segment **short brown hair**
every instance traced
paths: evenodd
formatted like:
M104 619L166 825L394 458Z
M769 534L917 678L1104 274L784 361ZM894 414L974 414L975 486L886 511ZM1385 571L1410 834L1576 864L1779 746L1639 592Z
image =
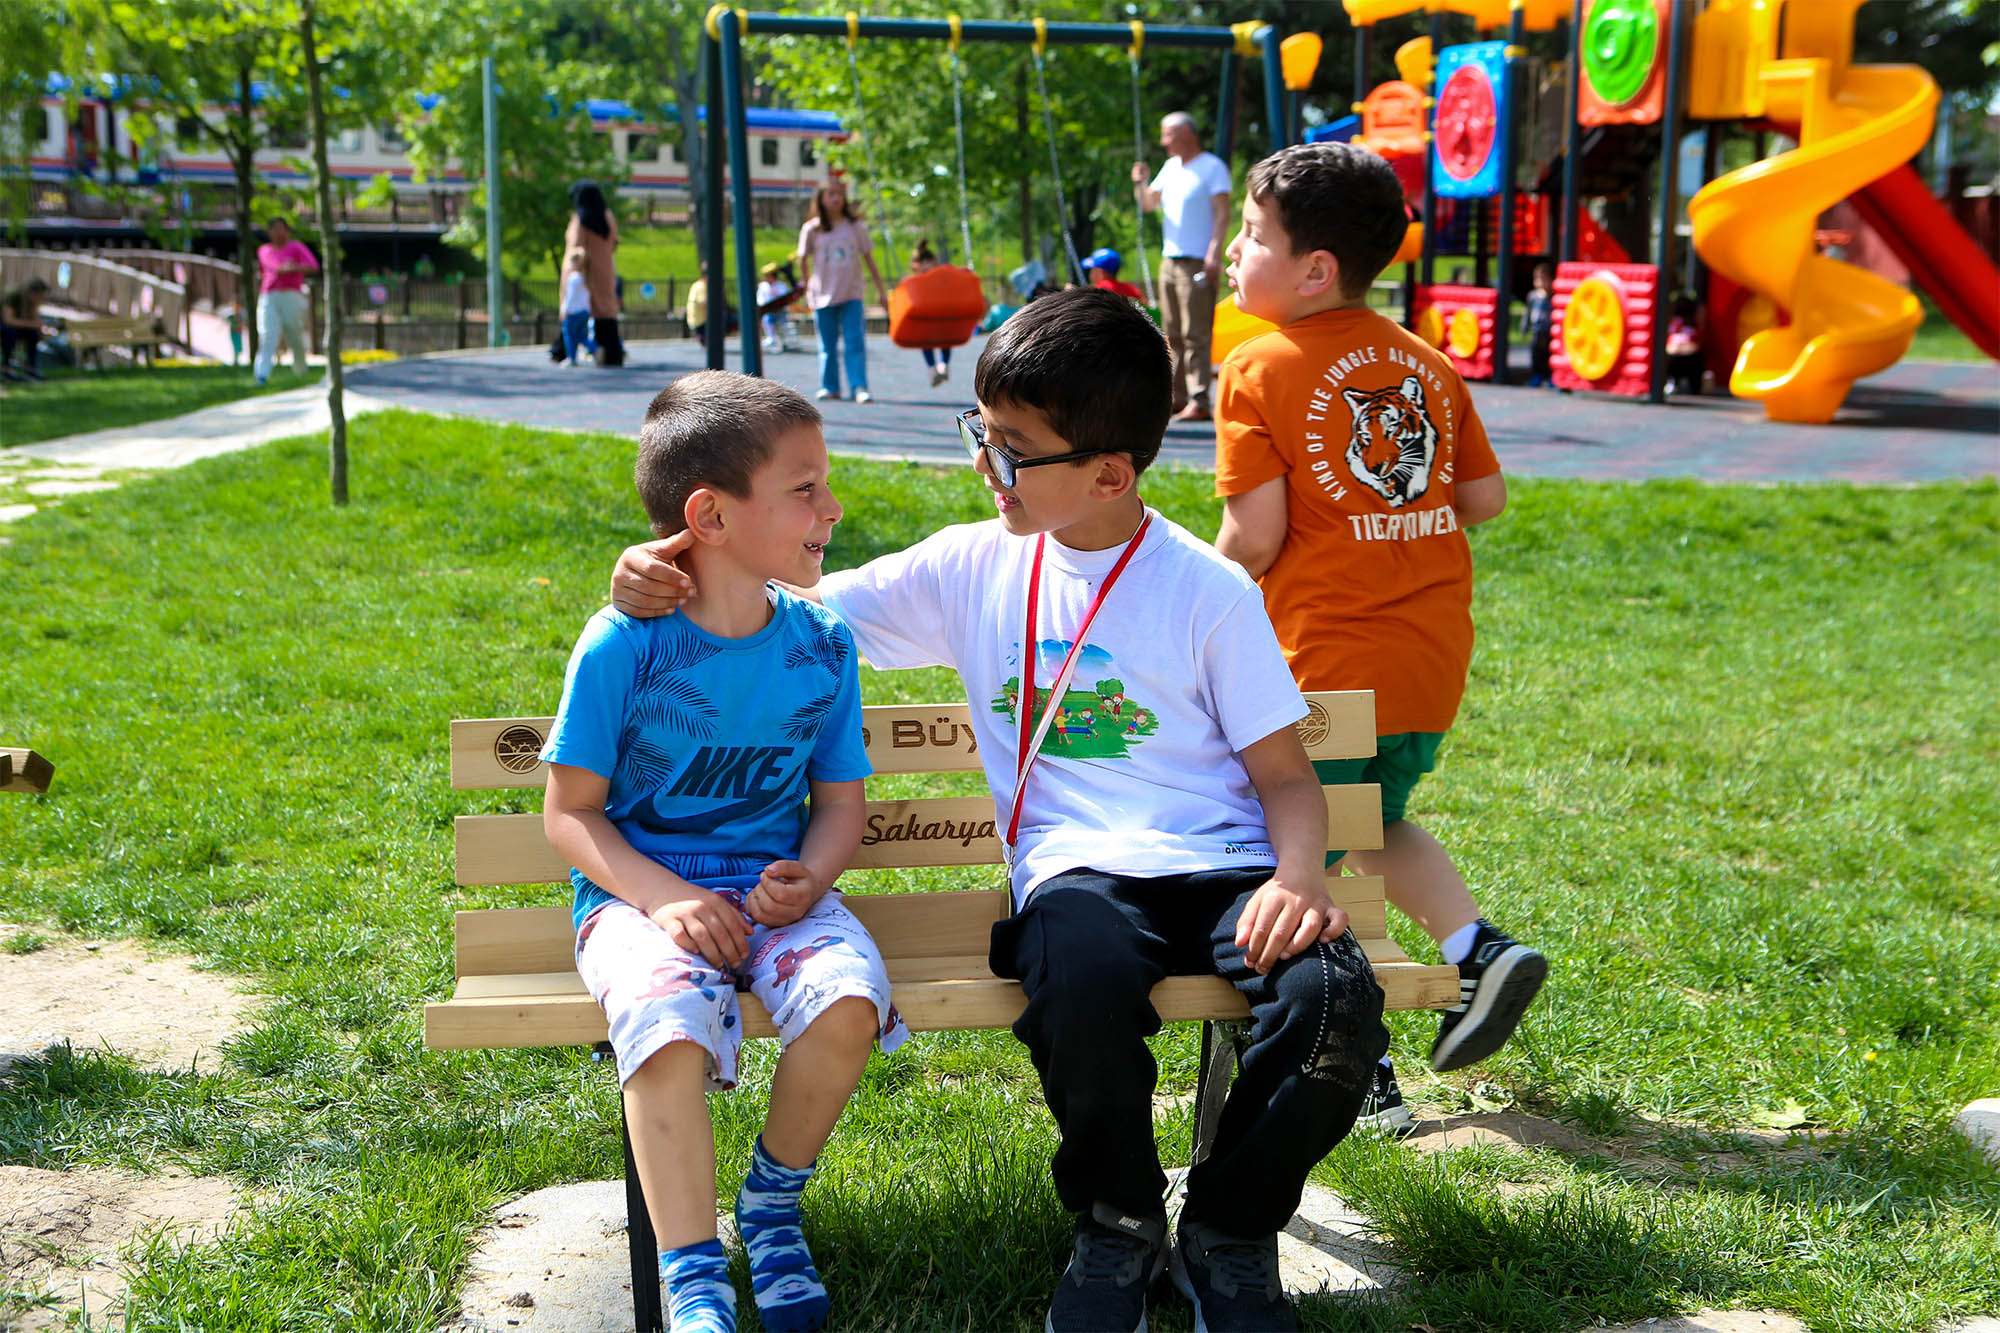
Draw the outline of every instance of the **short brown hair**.
M799 393L777 382L727 371L702 370L673 381L650 401L641 431L634 480L654 532L661 538L685 529L684 509L688 496L704 485L741 499L750 495L755 472L770 460L776 439L794 425L820 425L821 413Z
M1330 142L1287 147L1255 164L1248 177L1248 193L1273 212L1296 255L1325 249L1338 263L1342 296L1351 299L1364 293L1401 247L1409 221L1400 181L1386 160L1367 149L1350 144Z

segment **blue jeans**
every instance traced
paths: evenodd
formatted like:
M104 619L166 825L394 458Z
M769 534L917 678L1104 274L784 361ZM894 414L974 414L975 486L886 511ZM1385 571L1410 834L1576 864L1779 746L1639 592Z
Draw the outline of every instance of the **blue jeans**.
M948 369L950 364L951 349L947 347L934 349L929 347L920 349L923 358L926 365L934 369L940 365Z
M562 330L567 361L577 362L579 347L595 353L598 347L591 333L591 313L585 310L564 316Z
M857 299L816 309L813 313L818 342L820 387L830 395L839 396L841 392L840 370L835 358L837 345L845 341L844 357L847 379L856 392L867 389L866 354L864 340L863 303Z

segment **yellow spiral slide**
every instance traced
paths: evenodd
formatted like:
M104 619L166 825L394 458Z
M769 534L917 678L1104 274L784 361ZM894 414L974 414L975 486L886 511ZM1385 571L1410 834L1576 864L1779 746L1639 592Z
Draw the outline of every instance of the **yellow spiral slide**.
M1931 135L1939 91L1929 75L1915 66L1851 64L1854 13L1865 0L1785 0L1783 58L1758 62L1754 85L1743 89L1771 122L1797 127L1798 148L1720 177L1701 190L1688 205L1695 247L1707 265L1791 312L1791 323L1754 333L1742 346L1729 383L1733 394L1761 400L1771 420L1818 424L1830 421L1856 379L1886 369L1906 353L1923 316L1918 300L1903 288L1866 270L1814 253L1814 232L1819 214L1915 156ZM1724 6L1776 10L1776 4L1738 1Z

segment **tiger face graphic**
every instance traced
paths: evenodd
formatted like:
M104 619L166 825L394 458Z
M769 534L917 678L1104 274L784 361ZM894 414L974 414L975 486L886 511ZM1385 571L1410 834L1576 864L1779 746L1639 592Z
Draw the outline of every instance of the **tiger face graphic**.
M1426 411L1423 387L1414 374L1395 387L1372 392L1343 389L1342 395L1353 414L1353 427L1345 460L1356 481L1381 495L1391 508L1400 508L1418 499L1427 491L1439 437Z

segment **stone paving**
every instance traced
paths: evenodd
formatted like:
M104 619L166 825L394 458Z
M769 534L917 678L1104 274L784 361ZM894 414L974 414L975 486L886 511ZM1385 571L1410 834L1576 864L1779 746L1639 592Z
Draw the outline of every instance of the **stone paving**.
M1679 398L1657 407L1638 400L1476 384L1473 397L1509 475L1619 480L1682 478L1738 482L1831 481L1898 483L2000 476L2000 368L1991 363L1905 362L1858 385L1836 422L1824 428L1767 423L1757 405L1723 396ZM701 347L687 340L631 343L628 366L615 370L557 367L539 347L429 356L358 367L349 373L355 389L399 406L548 428L636 434L648 400L670 379L705 365ZM983 339L956 351L951 381L932 389L920 357L877 336L869 341L871 404L824 403L827 440L841 454L948 461L964 458L949 418L973 403L971 372ZM1213 465L1213 429L1203 423L1170 428L1162 460L1199 467ZM765 357L765 373L809 394L817 385L817 356L802 351Z

